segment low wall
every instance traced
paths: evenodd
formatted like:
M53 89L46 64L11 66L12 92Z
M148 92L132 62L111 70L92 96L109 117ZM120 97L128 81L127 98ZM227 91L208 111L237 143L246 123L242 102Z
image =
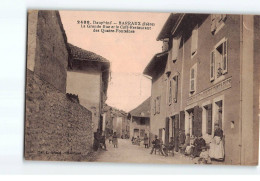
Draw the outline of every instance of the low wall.
M89 160L88 156L92 149L93 137L93 128L91 112L79 104L71 101L67 98L65 94L56 89L55 87L41 79L31 71L27 69L26 101L25 133L25 142L24 155L26 160L46 160L87 161Z

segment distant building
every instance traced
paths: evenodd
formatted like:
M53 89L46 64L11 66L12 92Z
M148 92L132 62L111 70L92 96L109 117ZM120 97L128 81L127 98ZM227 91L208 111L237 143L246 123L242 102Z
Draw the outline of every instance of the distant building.
M93 131L97 130L97 128L102 129L102 125L103 121L102 122L103 105L107 98L107 91L109 78L110 66L110 62L106 59L94 53L80 48L68 43L70 52L69 62L67 76L67 86L66 88L68 93L76 94L78 95L80 104L92 111Z
M142 103L134 109L129 112L130 124L130 138L139 136L140 138L144 138L144 136L146 133L149 137L150 129L150 113L151 97L150 97L147 99Z
M103 130L105 130L106 137L114 132L116 132L119 138L120 137L122 136L123 138L128 137L129 137L130 133L129 132L129 122L127 119L127 113L123 111L107 105L104 106L103 121Z
M151 133L158 136L167 144L169 137L176 137L179 130L184 130L186 134L189 133L196 136L203 135L204 138L213 136L214 130L214 123L218 123L224 132L225 164L238 164L255 165L258 163L258 137L259 120L258 116L259 106L259 90L258 83L259 79L260 37L260 16L246 15L229 15L223 14L219 15L199 14L171 14L156 39L163 42L163 48L162 52L155 55L145 69L143 73L152 77L151 116Z

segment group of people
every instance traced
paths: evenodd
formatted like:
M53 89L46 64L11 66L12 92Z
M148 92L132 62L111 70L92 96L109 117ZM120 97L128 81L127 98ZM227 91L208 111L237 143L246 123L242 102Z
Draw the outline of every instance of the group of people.
M118 148L118 139L117 134L115 131L112 135L112 132L109 136L109 143L112 142L112 143L114 147L114 148Z
M184 131L180 131L178 135L175 136L175 140L172 136L168 144L163 144L162 140L158 139L157 135L155 135L155 139L152 142L152 147L151 154L155 151L159 151L160 154L164 156L168 156L171 152L173 156L174 154L174 150L179 152L183 154L192 158L194 158L198 157L198 163L210 164L212 159L220 161L224 161L224 157L223 134L223 130L220 128L218 123L217 122L214 126L215 128L213 138L210 135L209 137L204 139L202 135L196 136L192 135L191 137L189 133L185 135Z
M149 142L149 139L147 134L145 132L144 138L142 139L138 136L136 138L133 136L131 140L132 144L135 145L141 146L140 145L142 140L143 140L143 141L145 148L149 148L148 146Z
M97 130L98 131L94 132L94 137L93 150L96 151L99 149L103 149L103 150L107 151L106 144L106 140L105 133L101 131L99 130L101 129L97 129ZM114 146L114 148L118 148L118 140L116 132L113 132L115 133L109 135L109 144L111 141Z

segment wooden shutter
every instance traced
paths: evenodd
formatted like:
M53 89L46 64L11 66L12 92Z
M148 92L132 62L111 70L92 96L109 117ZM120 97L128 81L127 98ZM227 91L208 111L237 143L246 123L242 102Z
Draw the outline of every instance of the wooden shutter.
M227 39L223 44L222 49L223 47L223 54L222 59L223 57L222 64L223 74L227 73L228 69L228 62L227 47Z
M213 50L210 55L210 81L214 81L215 77L215 51Z
M185 113L186 112L182 111L180 113L180 130L185 131Z
M178 153L179 147L178 141L179 129L179 115L178 114L174 116L175 120L175 131L174 129L175 136L175 151L177 151Z
M202 133L202 108L198 107L200 106L195 106L194 109L194 128L193 126L194 131L194 135L196 136L200 136Z
M172 103L172 81L173 80L169 79L169 105L173 104Z
M212 105L211 104L207 106L207 132L210 136L212 133Z
M190 92L194 92L195 90L195 70L196 69L192 68L190 74Z
M158 113L159 115L160 111L160 96L158 96L156 100L156 113Z
M162 129L159 129L159 139L162 140Z
M168 145L169 141L169 118L167 117L165 121L165 144Z
M213 13L211 16L211 32L213 35L216 30L216 20L215 22L216 18L214 17L216 17Z
M156 112L156 99L154 99L153 102L153 113L155 116Z
M176 76L172 79L174 79L174 93L173 100L175 104L177 102L178 92L178 76Z

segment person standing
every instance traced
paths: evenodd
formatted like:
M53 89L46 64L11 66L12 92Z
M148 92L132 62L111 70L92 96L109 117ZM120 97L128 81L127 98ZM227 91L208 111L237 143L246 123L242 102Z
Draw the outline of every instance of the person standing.
M114 148L118 148L118 140L116 132L114 132L112 140L112 142L114 146Z
M145 148L148 148L148 137L146 133L144 137L144 142Z
M100 146L100 140L101 138L100 131L98 128L96 132L94 132L94 140L93 147L94 151L97 151Z
M213 159L221 161L225 160L224 159L224 153L223 136L223 130L220 128L218 123L215 123L214 127L215 129L213 138L210 144L209 156Z

